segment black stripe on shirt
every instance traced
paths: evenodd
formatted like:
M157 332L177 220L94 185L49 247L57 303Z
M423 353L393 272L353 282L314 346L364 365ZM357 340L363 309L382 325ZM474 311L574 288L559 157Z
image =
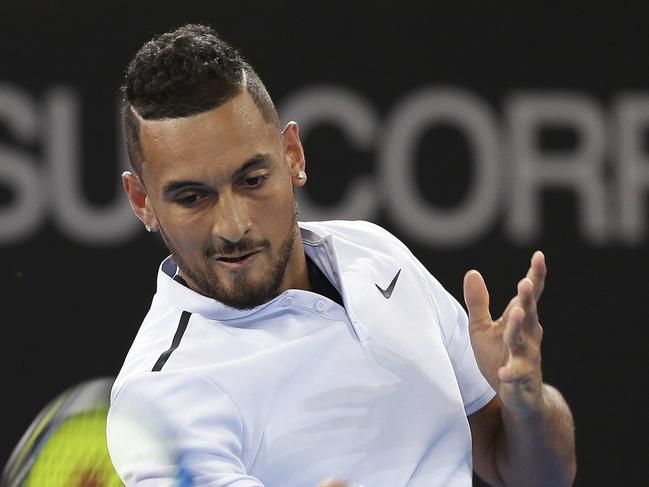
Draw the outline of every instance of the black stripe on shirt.
M153 368L152 372L160 371L167 361L173 352L179 345L187 327L189 319L192 313L183 310L178 327L172 341L171 347L160 355L160 356Z

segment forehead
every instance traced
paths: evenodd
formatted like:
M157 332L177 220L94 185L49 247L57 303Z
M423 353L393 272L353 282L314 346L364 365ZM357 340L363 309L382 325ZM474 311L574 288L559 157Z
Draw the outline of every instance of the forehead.
M199 114L182 118L159 120L140 120L140 138L144 156L143 171L148 179L155 178L179 177L190 174L200 176L197 172L222 171L228 172L235 169L250 158L260 153L277 154L281 148L281 140L278 128L275 124L266 122L248 92L244 89L242 92L215 109Z

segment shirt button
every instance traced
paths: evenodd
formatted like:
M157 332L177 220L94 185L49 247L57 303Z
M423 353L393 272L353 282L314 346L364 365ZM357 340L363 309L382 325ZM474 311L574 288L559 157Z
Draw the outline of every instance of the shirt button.
M325 308L325 302L321 300L318 300L316 304L316 309L320 312L322 312Z
M287 306L291 305L293 302L293 297L289 296L288 296L284 298L283 298L281 302L282 305Z

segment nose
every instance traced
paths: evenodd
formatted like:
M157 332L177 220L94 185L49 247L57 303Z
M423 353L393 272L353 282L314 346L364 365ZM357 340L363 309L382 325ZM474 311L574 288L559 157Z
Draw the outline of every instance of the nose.
M247 211L242 201L235 197L231 192L227 191L219 195L219 199L216 205L215 218L213 225L212 232L215 237L233 243L239 242L246 234L251 226L247 215Z

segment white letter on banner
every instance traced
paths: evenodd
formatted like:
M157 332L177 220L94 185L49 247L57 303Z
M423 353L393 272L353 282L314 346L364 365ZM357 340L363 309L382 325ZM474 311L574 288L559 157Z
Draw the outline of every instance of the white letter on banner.
M619 161L618 184L617 190L620 203L620 236L624 242L630 244L637 243L646 236L647 217L646 212L646 192L649 185L649 158L644 143L644 136L649 128L649 95L627 95L617 100L615 106L617 137L617 160Z
M41 173L34 158L27 152L15 150L0 143L0 181L11 190L12 198L10 204L0 209L0 243L13 243L27 238L37 230L45 215L45 204L47 196L42 180ZM4 121L9 130L21 143L31 144L36 141L38 134L38 111L34 100L25 92L7 84L0 84L0 120Z
M592 100L580 94L516 94L509 100L507 110L511 148L511 178L508 184L512 192L511 204L508 204L507 229L514 242L526 244L539 235L541 218L540 189L545 188L573 188L579 198L578 207L579 221L583 223L583 231L590 242L599 243L607 237L607 212L603 165L607 140L607 134L603 115ZM576 149L567 153L543 153L537 142L539 131L542 126L564 128L568 127L576 132L578 145Z
M485 232L493 224L498 204L498 189L501 177L498 124L489 107L482 101L470 93L454 88L439 89L429 88L412 94L398 104L388 119L381 138L379 156L382 190L387 196L386 207L395 225L406 231L422 244L435 244L449 247L469 244ZM463 202L456 207L449 209L435 208L421 195L415 176L417 142L425 128L435 124L450 124L464 134L473 151L473 182ZM427 161L434 167L429 172L443 178L449 162L443 160Z
M82 192L82 181L80 163L81 140L79 127L80 113L78 97L70 89L59 88L51 91L48 95L46 104L49 118L48 129L45 137L51 172L51 183L54 189L54 216L60 227L71 237L83 243L95 245L110 245L124 241L133 235L139 225L133 217L129 203L122 191L120 174L116 174L113 183L115 187L115 197L112 204L102 208L91 208L84 199ZM128 168L122 152L120 151L123 169Z
M305 141L310 129L321 123L329 123L340 127L354 145L364 150L371 150L378 122L378 118L371 105L356 94L340 87L330 86L314 86L298 92L282 102L280 112L284 123L293 120L297 121ZM369 176L359 175L355 181L350 181L344 199L336 206L321 206L309 199L305 191L297 192L301 215L306 220L351 219L372 220L377 212L379 200L377 194L375 181Z

